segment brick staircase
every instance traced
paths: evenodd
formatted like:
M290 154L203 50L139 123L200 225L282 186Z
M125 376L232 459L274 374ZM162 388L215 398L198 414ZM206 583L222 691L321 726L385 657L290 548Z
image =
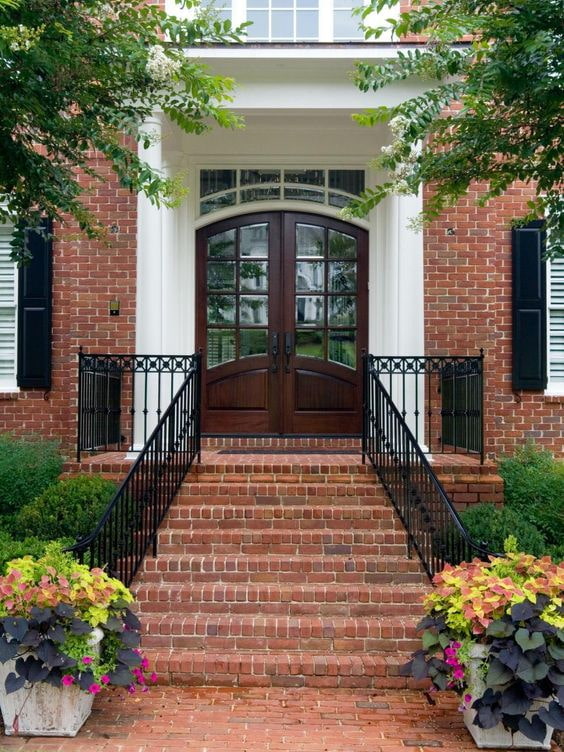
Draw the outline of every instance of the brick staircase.
M217 442L204 451L203 461L189 474L159 532L158 558L147 557L133 585L146 632L142 644L164 683L203 685L355 687L404 687L407 680L398 675L399 667L419 644L414 627L421 615L420 599L430 584L417 559L406 559L406 534L371 469L361 464L356 440L341 441L303 440L276 440L260 447L252 441L230 447Z

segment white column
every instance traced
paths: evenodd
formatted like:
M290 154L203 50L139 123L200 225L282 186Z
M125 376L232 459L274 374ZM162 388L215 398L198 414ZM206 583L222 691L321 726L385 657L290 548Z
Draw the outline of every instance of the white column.
M163 211L153 205L146 196L139 193L137 205L137 283L136 306L136 353L141 354L161 354L163 345ZM157 392L155 380L150 374L146 380L142 373L135 376L135 412L133 449L138 450L144 446L144 438L149 436L156 424ZM162 172L162 118L157 114L148 119L141 129L149 135L150 145L146 150L140 142L138 151L140 158L148 163L157 172Z
M138 194L137 273L136 336L136 353L158 354L162 352L162 232L162 211L153 205L145 195ZM148 133L151 139L151 145L146 149L139 143L139 156L158 172L162 172L162 123L159 115L155 115L144 123L142 130Z

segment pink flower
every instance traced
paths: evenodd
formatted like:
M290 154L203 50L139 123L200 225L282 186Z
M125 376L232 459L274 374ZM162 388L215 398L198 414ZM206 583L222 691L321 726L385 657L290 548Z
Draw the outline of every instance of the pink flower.
M93 685L92 683L88 689L89 693L95 694L99 693L101 691L101 687L99 684L93 683Z
M61 679L61 683L65 686L71 686L75 681L75 680L74 676L70 675L63 675Z
M85 656L82 658L82 662L87 665L91 664L93 662L93 658L90 656Z
M100 679L101 683L105 685L109 684L110 683L110 679L109 675L105 674L100 677Z
M134 685L132 684L128 686L128 691L130 694L134 694L136 690Z
M150 678L151 682L155 683L157 681L158 677L158 675L154 672L153 671L150 675Z
M467 705L468 704L472 701L472 695L470 694L465 694L464 697L464 701Z
M147 669L149 666L149 660L145 657L144 657L141 662L141 664L140 664L142 669Z
M461 643L456 641L455 641L451 643L452 649L453 647L456 651L457 650L461 647Z
M462 668L457 668L453 673L453 678L456 679L463 679L464 677L464 672Z

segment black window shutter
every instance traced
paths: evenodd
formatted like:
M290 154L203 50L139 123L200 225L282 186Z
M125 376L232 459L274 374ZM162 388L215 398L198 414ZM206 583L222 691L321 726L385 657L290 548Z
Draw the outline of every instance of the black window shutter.
M30 228L26 232L28 247L33 256L30 263L19 268L18 295L18 341L17 345L18 363L18 371L17 382L19 387L37 387L47 389L51 388L51 330L52 308L52 222L45 218L41 223L46 234Z
M546 264L542 259L545 249L546 235L542 228L543 222L539 220L512 230L513 298L513 369L512 381L514 389L541 390L547 387L547 379Z

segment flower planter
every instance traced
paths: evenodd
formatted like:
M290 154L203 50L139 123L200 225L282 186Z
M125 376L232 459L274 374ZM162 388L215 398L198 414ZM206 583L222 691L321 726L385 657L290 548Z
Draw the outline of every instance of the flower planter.
M75 736L91 713L94 695L81 690L75 685L57 687L41 682L26 686L8 695L4 690L5 681L8 674L14 671L15 659L0 665L0 708L4 722L6 735L39 736ZM99 652L103 632L99 629L94 629L89 641L94 652Z
M463 712L464 722L477 747L481 749L503 748L508 749L538 749L549 750L553 729L548 726L546 736L542 742L533 741L519 732L512 732L505 729L502 724L490 729L483 729L473 723L476 716L476 711L467 707ZM479 669L480 665L486 656L488 650L487 646L477 644L470 647L470 661L467 667L468 681L468 690L474 700L482 696L486 688ZM539 708L537 703L526 717L529 718Z

